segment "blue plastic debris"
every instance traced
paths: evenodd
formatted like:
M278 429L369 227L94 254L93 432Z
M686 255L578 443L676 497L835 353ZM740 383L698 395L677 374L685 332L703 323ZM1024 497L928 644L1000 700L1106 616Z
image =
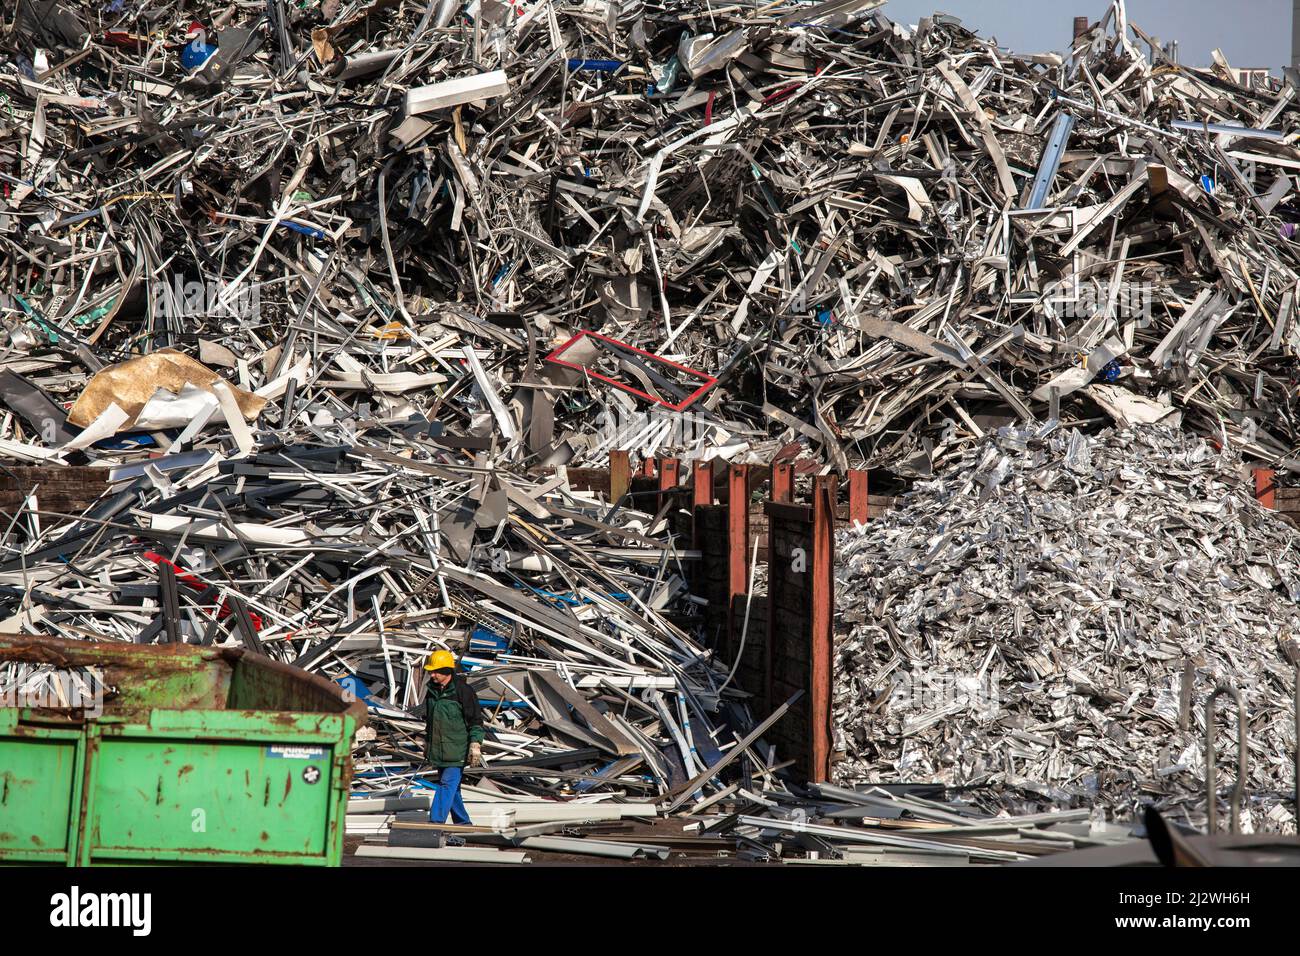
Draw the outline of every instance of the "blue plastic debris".
M1214 193L1216 186L1214 179L1207 174L1200 177L1200 184L1206 193L1212 195Z
M189 40L183 48L180 55L181 66L188 71L194 71L201 68L210 57L217 52L217 47L206 42L206 30L198 22L192 23L186 35Z
M1117 380L1121 373L1121 365L1117 359L1111 361L1101 369L1100 376L1105 382L1113 382Z
M325 238L325 233L321 230L316 228L303 225L295 222L285 220L280 222L280 225L293 231L315 238L321 239Z
M580 793L589 791L598 785L603 782L599 778L603 778L610 770L616 766L617 762L612 762L603 766L594 772L589 779L582 781L576 785L575 790Z
M611 59L589 59L571 58L567 60L568 70L573 71L581 70L612 73L616 71L623 65L624 61Z
M509 700L501 700L486 698L479 698L478 702L480 706L492 710L500 709L513 710L520 710L529 709L529 704L522 700L515 701Z
M817 322L823 326L830 326L834 321L832 308L818 310L817 315Z
M478 652L488 651L503 652L508 650L509 644L505 638L485 628L479 627L472 631L470 641L470 650Z
M126 450L137 447L145 447L154 446L156 442L152 435L144 432L112 436L95 443L92 447L103 450ZM164 433L172 437L179 435L179 429Z
M347 675L336 679L336 683L349 693L357 700L366 704L369 709L377 709L382 704L373 695L367 685L354 675Z

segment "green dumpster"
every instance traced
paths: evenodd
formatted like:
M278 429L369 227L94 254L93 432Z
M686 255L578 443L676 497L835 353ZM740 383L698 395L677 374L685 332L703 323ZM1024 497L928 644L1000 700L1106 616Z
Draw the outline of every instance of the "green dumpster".
M0 663L52 664L59 674L78 674L81 685L101 689L73 706L6 693L0 700L0 862L80 865L207 862L338 865L342 851L353 734L365 721L365 708L327 680L241 649L175 645L153 646L0 636Z

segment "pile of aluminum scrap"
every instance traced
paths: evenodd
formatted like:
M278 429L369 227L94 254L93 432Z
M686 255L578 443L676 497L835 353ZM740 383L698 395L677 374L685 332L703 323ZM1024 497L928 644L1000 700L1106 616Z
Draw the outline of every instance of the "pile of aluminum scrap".
M1300 630L1300 534L1275 513L1263 509L1244 491L1237 458L1187 434L1152 425L1089 436L1051 424L1000 429L907 495L897 509L839 537L837 591L841 630L836 643L834 711L838 782L931 780L966 789L981 806L1023 814L1083 806L1108 819L1140 819L1140 805L1150 801L1177 820L1203 826L1206 819L1205 700L1221 684L1240 690L1246 721L1245 826L1260 830L1294 830L1292 755L1296 746L1292 707L1295 670L1287 648ZM1215 712L1222 802L1236 776L1236 716L1226 701Z
M587 797L563 802L511 796L469 785L462 790L472 825L428 823L429 795L427 791L410 796L366 797L349 800L346 832L365 837L355 855L389 859L438 860L507 863L544 861L558 854L588 859L639 860L665 860L672 856L726 853L732 848L728 841L698 837L682 832L680 823L659 820L655 803L615 800L602 797ZM527 852L522 859L516 851Z
M0 631L143 643L234 643L337 680L366 703L372 715L354 759L360 786L382 788L422 778L424 661L435 647L455 651L488 716L484 767L470 771L490 787L523 794L612 794L655 800L699 777L750 725L744 692L724 685L728 669L696 641L683 564L696 558L666 531L666 519L612 506L598 495L570 490L564 473L535 481L477 465L427 439L398 434L392 441L408 458L372 442L355 446L269 445L242 459L213 448L108 467L109 489L86 514L62 516L20 507L9 521L0 562ZM689 792L699 796L718 785L706 774ZM39 485L26 502L39 503Z
M1252 457L1291 468L1298 435L1291 370L1300 340L1296 307L1296 85L1238 86L1221 56L1209 72L1178 66L1113 3L1068 54L1008 55L946 15L898 25L877 0L838 0L781 8L751 0L708 11L678 0L525 4L363 0L254 4L104 4L87 0L20 0L0 56L0 247L10 265L0 283L5 401L0 453L24 462L92 456L107 436L140 435L169 451L188 422L183 446L226 424L241 451L267 443L269 430L314 430L340 443L426 421L519 467L603 461L610 447L738 459L798 441L824 461L926 474L994 426L1030 416L1084 426L1161 420L1229 439ZM109 367L170 349L198 361L224 382L174 366L158 394L104 377Z
M706 801L710 806L684 819L659 819L654 804L589 797L562 803L508 795L472 786L464 791L473 825L431 824L427 822L428 792L354 798L348 804L347 833L362 840L356 855L376 858L510 863L543 861L557 854L591 858L844 865L942 866L1011 864L1071 850L1129 842L1133 828L1089 820L1088 810L1059 811L1015 816L982 814L970 803L936 785L870 786L853 789L824 784L812 784L795 795L783 787L728 788L734 792ZM527 860L508 855L517 850L528 851Z
M372 720L355 758L361 792L420 790L422 659L434 647L457 651L488 714L488 740L473 785L511 798L652 804L671 814L787 805L746 695L700 635L700 600L687 593L691 560L669 519L569 484L567 466L606 463L609 450L770 462L776 452L833 469L865 464L910 476L944 473L905 510L849 545L873 570L845 582L859 625L844 645L846 777L923 773L989 783L1010 801L1040 778L1050 799L1085 800L1093 783L1127 814L1140 790L1186 803L1198 773L1190 733L1169 737L1169 674L1190 653L1204 682L1215 674L1241 685L1251 711L1256 824L1289 823L1274 799L1284 730L1273 717L1282 677L1272 646L1295 581L1291 532L1241 502L1226 461L1166 433L1160 438L988 438L1007 423L1049 418L1083 430L1156 421L1212 436L1252 457L1292 468L1300 260L1293 245L1296 85L1241 87L1222 62L1207 73L1173 65L1115 2L1068 55L1011 56L944 15L897 25L875 0L739 4L381 0L213 3L22 0L0 19L0 466L9 480L0 514L0 631L135 642L232 642L341 681L368 704ZM921 664L998 679L1004 710L975 713L976 738L947 737L949 713L905 725L873 692ZM98 472L106 491L88 510L68 505L90 480ZM77 481L45 483L32 466L78 471ZM959 487L979 465L984 508Z
M798 864L878 866L947 866L1012 864L1075 849L1122 844L1134 838L1129 828L1090 820L1088 810L1056 810L1041 813L991 816L939 785L913 784L846 787L813 783L797 800L786 794L769 791L739 812L694 824L700 834L726 834L735 840L742 859Z

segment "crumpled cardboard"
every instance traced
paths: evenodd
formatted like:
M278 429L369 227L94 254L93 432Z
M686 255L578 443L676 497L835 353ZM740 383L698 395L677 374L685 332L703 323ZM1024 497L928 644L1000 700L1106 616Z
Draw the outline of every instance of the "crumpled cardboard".
M173 348L162 350L115 365L95 374L68 414L68 423L85 428L111 404L117 404L130 416L120 430L130 430L151 398L161 389L178 396L187 385L202 389L216 396L213 386L217 381L225 381L215 372ZM226 382L240 411L247 420L254 420L260 413L268 400ZM153 420L149 427L163 427Z

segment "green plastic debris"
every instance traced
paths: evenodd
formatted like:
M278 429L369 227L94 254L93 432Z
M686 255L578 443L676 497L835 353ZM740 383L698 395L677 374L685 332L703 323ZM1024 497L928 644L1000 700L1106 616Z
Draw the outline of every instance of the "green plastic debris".
M112 308L115 302L115 298L109 300L106 304L74 318L74 323L79 326L83 326L102 319Z

